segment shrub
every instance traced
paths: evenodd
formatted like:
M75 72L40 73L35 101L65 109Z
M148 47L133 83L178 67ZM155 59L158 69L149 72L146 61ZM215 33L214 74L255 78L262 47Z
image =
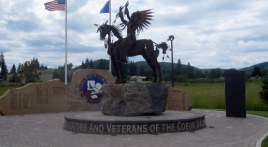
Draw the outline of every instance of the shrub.
M188 82L188 79L186 75L181 75L183 74L176 76L175 75L174 81L177 82Z
M262 91L259 93L261 98L264 102L265 103L268 105L268 73L267 73L263 76L262 81Z

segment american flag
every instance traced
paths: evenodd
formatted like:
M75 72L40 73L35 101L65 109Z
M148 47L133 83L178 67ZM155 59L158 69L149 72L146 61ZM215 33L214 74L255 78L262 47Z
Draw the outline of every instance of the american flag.
M43 5L45 5L45 9L49 11L65 11L65 5L61 4L58 4L58 0L53 0L55 1L48 2Z

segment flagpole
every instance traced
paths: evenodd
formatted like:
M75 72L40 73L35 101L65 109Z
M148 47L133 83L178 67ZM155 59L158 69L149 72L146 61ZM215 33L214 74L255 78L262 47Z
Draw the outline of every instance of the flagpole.
M67 82L67 0L65 0L65 85L69 84Z
M109 21L110 23L109 24L111 25L111 0L109 0ZM111 62L111 56L109 56L109 71L112 72L112 68L111 70L112 67Z

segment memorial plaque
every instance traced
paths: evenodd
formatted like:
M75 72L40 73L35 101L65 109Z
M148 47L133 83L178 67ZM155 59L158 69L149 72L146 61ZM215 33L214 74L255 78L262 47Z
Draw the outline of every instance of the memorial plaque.
M225 80L225 91L226 109L226 116L229 117L246 117L246 111L245 92L245 72L232 69L230 70L225 70L224 74Z
M53 87L53 94L55 95L59 95L65 92L63 91L66 90L62 87Z
M37 104L47 104L48 102L48 90L46 89L42 89L41 87L37 87L36 89L37 93Z
M177 89L170 87L169 86L168 100L166 109L169 110L187 111L191 110L192 107L190 101L189 95L187 90Z
M13 110L17 110L19 107L18 103L19 99L18 94L14 94L14 92L11 92L10 103L10 109Z
M54 80L52 80L47 82L37 83L31 83L22 87L13 89L7 91L4 95L0 96L0 111L3 115L22 114L38 113L51 112L60 112L67 111L69 106L68 92L68 88L67 87L63 82L58 79Z
M21 98L23 101L23 109L32 109L33 108L33 104L32 95L27 94L23 93L19 95L21 96Z

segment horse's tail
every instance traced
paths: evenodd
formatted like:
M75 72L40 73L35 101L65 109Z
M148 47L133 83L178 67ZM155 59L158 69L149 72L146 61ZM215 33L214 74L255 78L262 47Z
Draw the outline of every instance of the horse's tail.
M158 58L159 52L158 48L159 50L159 48L162 49L162 53L165 54L166 54L167 49L168 51L168 46L166 42L161 42L163 43L157 44L158 43L152 42L154 43L156 47L157 56ZM164 57L163 58L164 60Z

